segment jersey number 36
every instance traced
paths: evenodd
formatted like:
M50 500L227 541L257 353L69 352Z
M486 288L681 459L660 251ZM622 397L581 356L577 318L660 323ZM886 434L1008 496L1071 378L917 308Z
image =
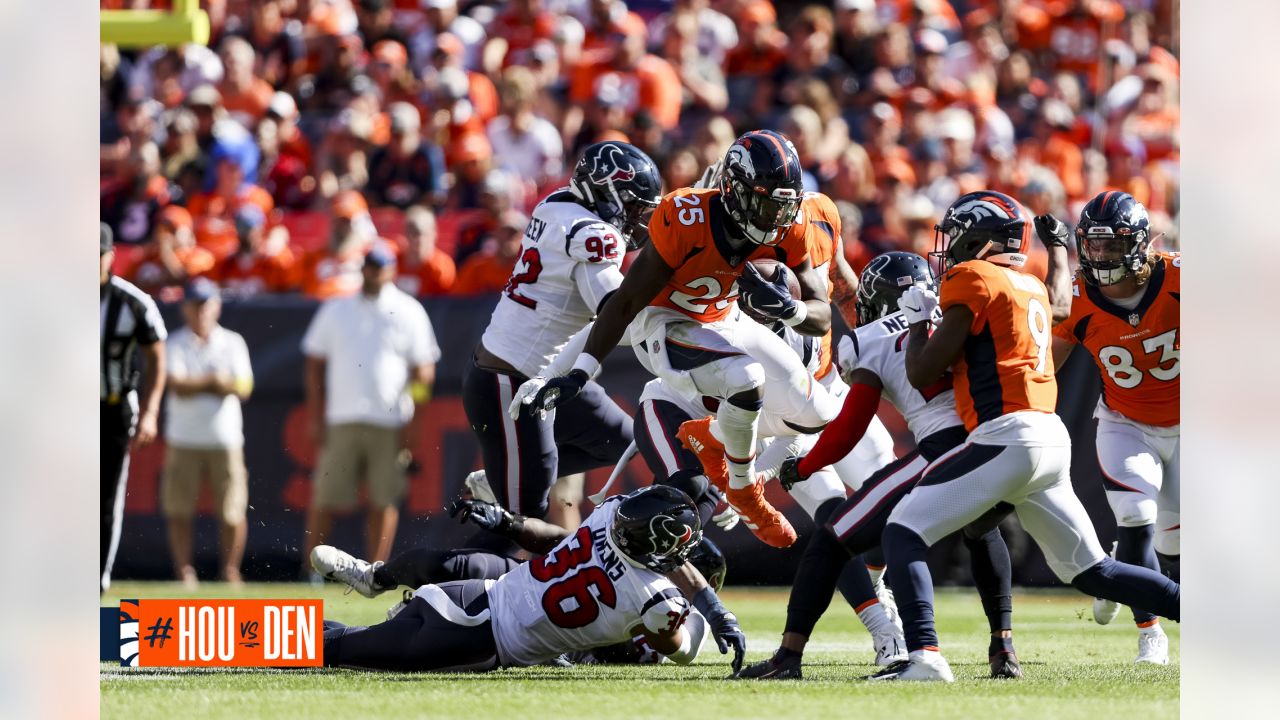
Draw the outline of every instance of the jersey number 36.
M603 569L597 565L590 565L592 555L591 534L589 528L581 527L574 536L552 553L532 559L529 563L530 572L535 579L545 583L559 580L549 586L543 594L541 604L549 619L559 627L569 629L584 627L595 621L599 617L601 603L611 608L616 607L617 594L612 582ZM583 565L587 565L568 577L569 573Z

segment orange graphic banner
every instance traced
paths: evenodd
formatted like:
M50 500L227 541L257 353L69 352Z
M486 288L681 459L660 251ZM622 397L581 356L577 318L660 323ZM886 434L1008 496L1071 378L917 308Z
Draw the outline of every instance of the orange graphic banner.
M316 667L323 663L323 601L314 599L287 600L271 599L205 599L163 600L143 599L128 607L122 602L121 610L137 620L137 665L153 667Z

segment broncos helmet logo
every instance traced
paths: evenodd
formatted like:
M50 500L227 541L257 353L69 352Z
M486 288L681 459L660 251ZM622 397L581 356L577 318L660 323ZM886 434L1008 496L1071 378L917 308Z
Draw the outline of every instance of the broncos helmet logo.
M663 515L656 515L650 521L650 532L655 554L661 556L667 556L688 542L693 537L693 529L681 522L669 516Z
M974 199L952 208L950 214L950 219L957 225L964 228L970 227L973 223L985 218L992 217L1004 220L1012 220L1017 216L1006 206L995 197L984 197Z
M726 156L725 161L725 167L731 169L736 168L744 177L751 178L756 178L756 171L747 144L751 141L748 139L741 144L736 144L731 147Z
M636 171L627 160L624 151L614 144L609 144L600 148L593 159L593 165L589 172L588 176L593 183L602 184L612 181L629 180L635 177Z

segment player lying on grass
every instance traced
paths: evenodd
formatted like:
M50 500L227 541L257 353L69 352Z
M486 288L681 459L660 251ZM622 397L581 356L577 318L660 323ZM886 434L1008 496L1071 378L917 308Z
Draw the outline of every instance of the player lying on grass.
M890 251L871 260L862 274L857 299L858 329L839 341L839 366L850 387L840 414L824 431L808 455L784 461L778 478L793 494L818 479L831 460L845 455L860 439L879 406L882 394L902 413L917 443L916 449L878 471L850 498L829 500L819 512L824 519L801 558L791 593L782 644L773 657L743 669L738 677L762 679L801 678L802 653L817 622L829 605L838 580L854 568L862 572L861 562L851 565L849 561L879 545L881 533L892 509L914 487L927 463L962 443L966 433L956 412L950 374L932 387L919 391L908 382L902 349L908 327L896 303L908 287L933 284L925 258L911 253ZM1022 676L1011 639L1011 567L1008 550L996 525L1007 512L1001 511L967 526L962 533L973 560L973 573L991 629L989 660L992 678L1012 678ZM906 660L905 648L895 660Z
M688 558L701 538L701 523L691 499L670 486L653 486L607 500L568 538L557 527L526 518L515 529L523 545L549 551L495 580L467 580L421 586L390 620L370 627L350 627L326 620L325 665L397 671L484 671L502 667L539 665L565 654L626 642L639 634L652 649L678 663L687 664L696 657L708 625L724 650L734 647L733 671L740 669L746 642L733 614L727 611ZM685 624L691 610L688 595L707 619L706 626Z
M394 556L386 562L369 563L332 546L322 545L313 550L311 560L313 567L326 578L345 584L365 597L373 598L402 586L415 589L423 585L476 579L495 580L519 566L524 560L478 548L440 550L428 547L414 548ZM457 500L448 507L450 515L506 538L517 544L531 542L525 550L531 551L547 538L566 538L571 533L562 527L511 513L497 504L468 498ZM641 635L618 644L570 654L565 658L574 664L607 663L654 663L662 661L663 656L652 649ZM716 593L722 588L727 568L724 555L709 538L703 537L689 556L689 560ZM695 608L686 620L695 636L705 635L706 619L696 607L711 612L710 594L703 598L695 597ZM406 589L404 599L389 611L389 618L413 600L414 592Z

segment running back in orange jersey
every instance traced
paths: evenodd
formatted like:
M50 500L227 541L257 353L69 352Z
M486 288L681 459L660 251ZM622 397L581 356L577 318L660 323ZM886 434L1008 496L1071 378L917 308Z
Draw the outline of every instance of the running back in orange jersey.
M729 221L718 202L710 202L719 195L719 190L683 188L668 194L653 213L649 226L651 243L667 265L675 269L674 275L649 305L675 309L702 323L714 322L727 317L738 296L737 279L747 261L758 259L776 259L794 270L808 258L803 234L790 232L774 246L749 243L736 250L729 245L724 228Z
M1103 401L1108 408L1136 422L1154 426L1167 427L1179 424L1180 346L1180 254L1158 254L1141 301L1133 310L1125 309L1107 299L1098 288L1077 278L1074 283L1071 316L1053 329L1056 337L1085 346L1102 372Z
M1052 353L1052 325L1046 289L1036 277L982 260L971 260L951 267L943 276L940 289L940 307L943 312L954 305L965 305L974 315L963 353L953 368L957 408L967 430L971 431L978 425L1010 413L1029 410L1050 413L1055 411L1057 390Z

